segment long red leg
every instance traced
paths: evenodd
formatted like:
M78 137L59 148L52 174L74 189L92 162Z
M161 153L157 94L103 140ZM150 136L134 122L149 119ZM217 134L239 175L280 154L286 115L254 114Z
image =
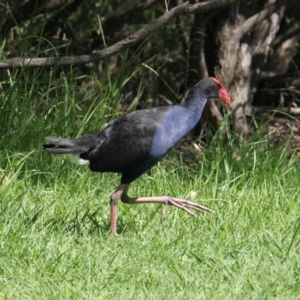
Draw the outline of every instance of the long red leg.
M178 198L173 198L168 196L146 197L142 197L132 198L127 195L127 193L129 189L129 184L125 184L123 188L123 193L122 191L121 198L122 202L129 204L133 204L154 203L159 203L163 204L163 207L161 219L163 221L166 215L167 205L172 205L182 210L195 217L197 217L197 215L189 209L192 209L199 212L207 211L206 212L214 213L211 209L193 202Z
M110 206L110 228L111 232L113 235L117 235L117 203L119 198L122 193L125 186L126 185L122 184L118 186L118 187L111 197Z

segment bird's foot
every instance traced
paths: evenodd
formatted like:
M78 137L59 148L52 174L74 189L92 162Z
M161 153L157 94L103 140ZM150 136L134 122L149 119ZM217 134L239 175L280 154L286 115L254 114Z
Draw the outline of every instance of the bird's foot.
M203 212L203 211L207 212L214 213L212 210L206 207L193 202L178 198L174 198L167 196L146 197L142 197L132 198L127 195L128 187L127 188L127 189L122 191L124 192L121 195L121 200L123 203L130 204L135 204L158 203L163 204L162 212L161 217L161 223L166 217L166 213L168 205L172 205L186 212L194 217L198 217L196 213L191 210L193 210L197 212Z
M186 212L196 218L198 218L198 215L191 211L190 209L193 209L200 212L206 211L205 212L213 213L215 212L206 207L190 201L188 201L184 199L175 198L167 197L168 198L164 201L162 210L161 219L161 223L163 222L166 217L166 213L168 205L172 205Z
M171 199L169 196L168 198L163 204L162 212L160 222L163 223L164 219L165 221L167 209L169 204L169 200L171 200Z

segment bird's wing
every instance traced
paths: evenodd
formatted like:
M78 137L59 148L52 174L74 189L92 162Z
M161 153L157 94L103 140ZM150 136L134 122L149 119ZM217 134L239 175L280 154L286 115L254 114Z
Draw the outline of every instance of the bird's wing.
M110 124L100 133L102 137L96 147L87 153L81 155L81 157L90 161L91 170L103 172L122 172L127 169L138 165L150 157L150 151L152 143L158 124L163 117L164 109L145 110L137 111L119 118Z

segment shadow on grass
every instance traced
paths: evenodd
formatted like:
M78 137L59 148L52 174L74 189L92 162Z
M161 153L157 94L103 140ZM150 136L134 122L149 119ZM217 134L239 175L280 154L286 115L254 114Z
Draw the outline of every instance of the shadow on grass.
M64 232L67 234L71 234L82 235L86 233L90 235L96 234L107 235L110 231L110 225L109 221L99 220L99 216L102 212L100 208L94 211L88 210L84 211L86 212L79 211L74 215L69 214L62 216L57 216L53 218L49 218L45 221L43 221L43 228L48 231ZM137 223L134 221L125 221L122 216L118 219L118 223L117 230L118 234L123 234L127 232L130 227L130 231L132 231L137 227ZM32 216L30 216L24 212L26 215L23 221L26 226L31 227L41 221L43 217L44 208L43 207ZM144 227L149 223L145 221Z

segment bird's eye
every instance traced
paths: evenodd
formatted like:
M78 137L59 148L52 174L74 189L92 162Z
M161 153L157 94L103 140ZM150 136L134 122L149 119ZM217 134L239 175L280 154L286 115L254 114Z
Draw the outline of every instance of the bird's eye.
M210 91L207 87L204 91L205 96L206 95L209 95L210 93Z

